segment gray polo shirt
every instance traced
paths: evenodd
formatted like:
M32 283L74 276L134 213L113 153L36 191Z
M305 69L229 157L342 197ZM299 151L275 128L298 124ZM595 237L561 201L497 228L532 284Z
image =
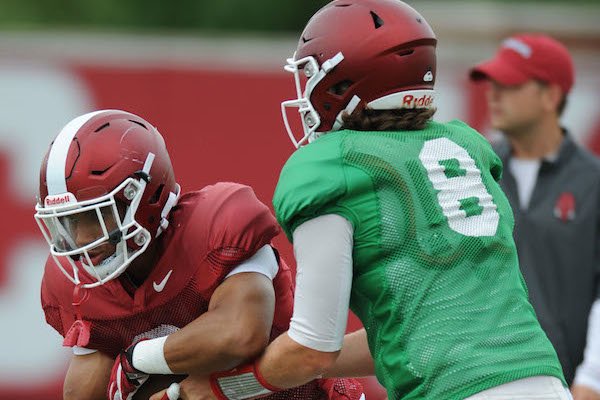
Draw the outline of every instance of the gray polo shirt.
M581 363L585 347L589 312L592 305L600 294L600 160L586 150L575 144L569 134L565 132L565 137L555 160L542 160L528 210L520 210L516 181L507 167L512 153L507 142L497 143L494 147L505 166L503 178L500 183L510 202L515 216L514 236L519 255L520 265L529 290L530 300L536 312L541 325L556 349L568 383L572 383L576 367Z

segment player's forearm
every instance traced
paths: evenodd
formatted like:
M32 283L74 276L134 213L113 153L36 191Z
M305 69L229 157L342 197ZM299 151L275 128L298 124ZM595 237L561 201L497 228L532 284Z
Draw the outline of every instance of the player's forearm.
M63 400L106 400L106 391L109 380L113 359L103 353L97 352L92 354L83 356L73 356L68 370L65 379L63 387Z
M336 361L332 368L328 369L325 375L327 377L357 377L375 375L374 363L368 345L366 333L364 328L355 332L345 335L342 349L340 355Z
M268 346L264 354L260 359L257 364L261 375L269 384L282 389L294 387L304 384L316 378L321 377L334 363L340 352L322 352L305 347L292 340L286 333L279 337Z
M275 304L275 296L271 280L259 273L240 273L229 278L217 288L210 300L209 310L180 330L167 337L140 342L133 351L133 366L140 371L152 374L193 374L206 375L213 372L230 369L260 354L267 344L270 336Z
M251 322L246 323L246 318L237 321L229 320L217 314L213 315L209 312L202 317L194 321L183 329L170 335L165 343L164 350L165 359L173 373L187 373L204 374L232 368L259 354L268 343L269 335L268 331Z
M106 400L106 389L108 382L108 380L100 382L92 378L93 379L83 379L83 381L69 381L65 380L63 387L63 400Z

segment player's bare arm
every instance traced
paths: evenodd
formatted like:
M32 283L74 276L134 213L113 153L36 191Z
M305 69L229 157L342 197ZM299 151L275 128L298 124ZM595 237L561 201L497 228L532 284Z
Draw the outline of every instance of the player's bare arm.
M346 335L345 334L342 350L334 365L326 372L325 376L330 377L358 377L374 375L375 372L373 360L368 345L365 328L363 328L359 330Z
M240 367L232 376L215 374L211 377L224 393L228 391L229 380L234 381L241 373L252 372L262 387L272 391L298 386L316 378L320 378L334 366L342 348L348 313L348 305L352 275L352 226L349 221L339 215L329 214L307 221L296 228L293 234L295 253L298 267L296 295L292 320L289 330L270 343L265 352L253 366ZM243 395L249 398L257 394L248 392ZM336 238L328 241L323 240L324 237Z
M106 387L108 383L112 366L114 361L111 357L100 352L96 352L86 355L73 355L65 378L63 390L63 400L102 400L106 399Z
M270 384L279 388L294 387L305 383L313 379L323 376L334 364L340 353L339 351L331 352L324 352L312 349L302 345L291 339L287 333L282 335L272 342L257 365L260 372L267 379Z
M211 299L208 311L179 331L171 334L165 342L164 351L165 358L171 370L175 373L189 373L204 374L234 367L242 362L258 355L267 345L273 317L275 298L272 284L269 278L259 273L241 273L226 279L216 290Z

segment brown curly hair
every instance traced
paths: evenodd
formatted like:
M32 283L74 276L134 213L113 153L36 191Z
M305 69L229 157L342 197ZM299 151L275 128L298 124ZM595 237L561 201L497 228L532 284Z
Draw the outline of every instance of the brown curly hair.
M432 118L436 111L436 108L431 109L404 109L382 110L376 110L369 108L366 108L357 110L351 114L345 113L342 117L342 129L362 131L403 131L422 130Z

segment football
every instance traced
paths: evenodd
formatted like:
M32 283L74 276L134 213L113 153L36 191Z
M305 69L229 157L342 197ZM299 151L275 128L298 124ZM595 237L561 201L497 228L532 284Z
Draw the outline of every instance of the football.
M149 379L141 386L134 396L132 400L147 400L154 394L160 391L169 387L173 383L182 381L187 375L151 375Z

